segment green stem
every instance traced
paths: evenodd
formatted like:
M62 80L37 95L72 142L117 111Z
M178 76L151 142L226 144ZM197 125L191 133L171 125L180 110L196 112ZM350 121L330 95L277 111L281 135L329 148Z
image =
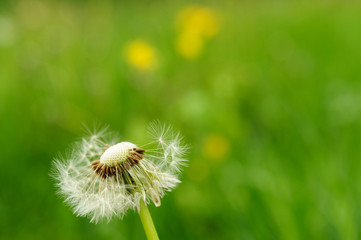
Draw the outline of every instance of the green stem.
M148 240L159 240L158 236L149 211L147 207L143 201L141 199L140 204L140 210L139 214L141 219L142 224Z

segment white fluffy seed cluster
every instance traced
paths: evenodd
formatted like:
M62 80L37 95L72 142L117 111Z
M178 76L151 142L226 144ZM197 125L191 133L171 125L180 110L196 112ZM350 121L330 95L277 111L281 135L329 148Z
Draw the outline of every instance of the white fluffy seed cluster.
M184 157L187 147L182 142L182 138L179 133L175 133L170 127L156 123L152 123L149 128L149 132L151 139L150 143L140 146L146 153L140 162L124 172L123 178L110 177L103 179L93 171L91 164L94 160L99 160L111 167L117 162L124 162L129 153L129 149L136 147L135 143L123 142L116 144L120 139L110 140L106 130L91 134L91 136L83 139L75 145L71 155L67 158L55 159L53 175L56 181L59 193L64 197L66 202L72 207L75 215L89 217L91 222L97 222L104 219L109 221L114 216L122 218L129 209L139 209L140 200L148 204L152 201L156 206L160 206L162 197L164 196L165 192L174 189L179 182L179 174L186 161ZM111 147L104 151L108 143Z
M101 163L105 164L110 167L114 167L116 162L121 163L125 162L128 158L130 150L136 147L138 147L134 144L129 142L122 142L108 148L102 155L101 154L100 161Z

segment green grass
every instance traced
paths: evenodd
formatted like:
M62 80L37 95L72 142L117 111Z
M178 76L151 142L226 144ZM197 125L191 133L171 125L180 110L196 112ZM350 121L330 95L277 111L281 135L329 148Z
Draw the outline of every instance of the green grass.
M175 51L177 32L175 25L176 15L187 3L141 1L137 3L116 3L108 1L46 1L41 3L29 1L12 1L0 7L0 140L1 152L0 239L145 239L138 215L131 211L124 219L96 225L89 224L87 219L77 218L55 193L54 183L49 176L52 159L83 134L82 123L91 126L95 123L107 124L126 139L142 141L147 124L155 119L170 123L181 130L192 147L189 157L189 167L185 169L182 184L164 198L160 208L149 207L161 239L359 239L361 219L361 94L360 70L361 50L361 6L358 2L322 1L309 3L230 1L207 4L219 13L221 20L220 33L208 41L200 58L193 61L186 60ZM124 46L136 38L143 38L156 49L159 60L158 68L152 73L139 73L126 63L124 56ZM204 149L209 137L214 135L219 136L230 146L221 159L213 159Z

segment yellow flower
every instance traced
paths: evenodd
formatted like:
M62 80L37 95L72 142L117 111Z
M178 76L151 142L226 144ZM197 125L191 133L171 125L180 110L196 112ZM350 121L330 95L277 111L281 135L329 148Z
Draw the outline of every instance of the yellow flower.
M191 5L182 10L179 14L177 18L177 24L179 32L178 35L177 44L176 42L177 51L187 59L194 59L198 57L202 52L204 46L205 40L212 37L218 33L219 29L219 20L215 13L212 9L196 5Z
M203 149L203 153L207 158L216 163L224 161L228 154L230 149L230 145L228 140L224 137L220 135L216 134L215 134L208 136L205 142Z
M177 48L178 52L182 54L185 58L190 59L194 59L198 57L201 53L203 49L204 43L204 42L199 36L184 32L179 35L177 42Z
M146 42L142 40L135 40L127 45L126 50L126 58L128 63L135 68L140 71L145 71L154 70L157 64L157 58L155 50L151 45Z
M216 13L210 8L205 7L196 5L192 5L185 8L179 13L177 21L179 27L181 31L184 31L192 33L201 37L210 38L217 34L219 30L219 20Z

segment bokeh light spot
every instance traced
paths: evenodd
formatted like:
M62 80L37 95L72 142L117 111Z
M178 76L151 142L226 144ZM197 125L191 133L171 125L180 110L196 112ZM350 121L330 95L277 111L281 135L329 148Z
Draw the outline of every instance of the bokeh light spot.
M205 7L196 5L188 6L181 10L177 17L178 37L176 43L177 51L184 57L188 59L194 59L200 56L203 50L205 40L214 36L219 32L219 20L216 13L210 8Z
M157 59L154 47L152 46L148 43L142 40L135 40L127 45L126 50L126 58L128 63L135 68L140 71L147 71L154 70L156 66L157 62Z
M221 162L225 160L230 150L230 146L229 142L226 138L221 135L217 134L213 134L207 137L203 148L203 152L204 156L208 158L210 160L215 163Z

